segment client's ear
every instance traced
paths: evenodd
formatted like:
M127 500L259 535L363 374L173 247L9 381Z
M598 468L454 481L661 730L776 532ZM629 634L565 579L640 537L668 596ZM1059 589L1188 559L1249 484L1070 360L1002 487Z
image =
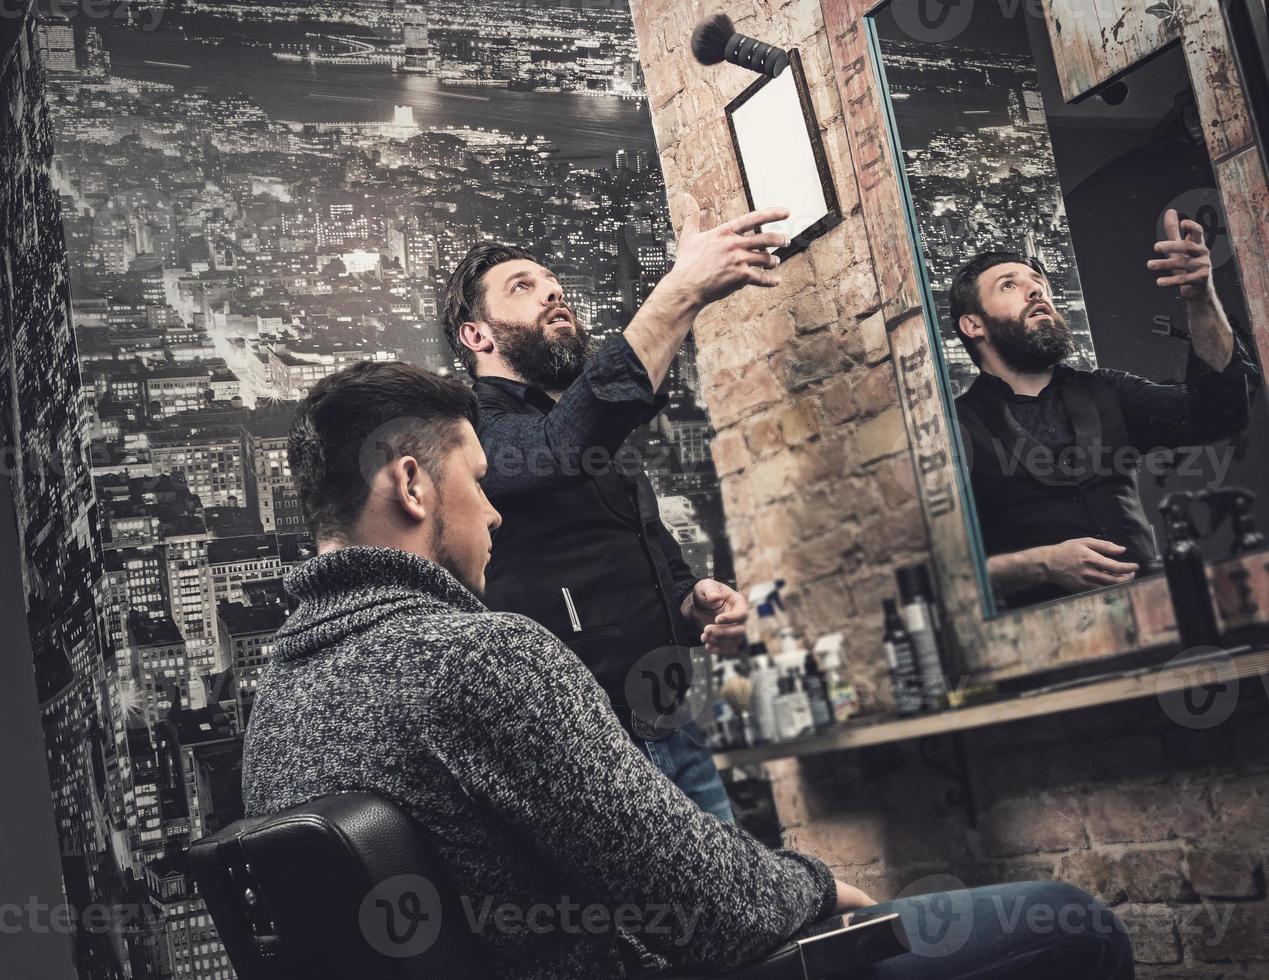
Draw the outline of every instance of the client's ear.
M393 495L399 505L409 516L418 521L422 521L432 513L435 505L436 487L429 473L412 456L402 456L390 464L390 480Z

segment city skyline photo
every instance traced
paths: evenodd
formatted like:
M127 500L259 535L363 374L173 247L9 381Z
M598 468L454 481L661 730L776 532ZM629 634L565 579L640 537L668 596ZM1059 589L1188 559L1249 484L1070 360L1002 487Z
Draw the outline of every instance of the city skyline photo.
M450 270L474 243L492 239L528 247L561 278L567 301L600 341L620 331L673 261L673 237L627 4L401 4L133 3L101 8L57 6L33 31L45 72L24 82L42 90L47 119L28 100L25 125L46 140L25 162L37 194L23 205L47 218L24 246L42 255L43 296L11 331L9 358L36 366L4 394L25 407L10 440L33 460L63 460L56 485L41 462L15 495L39 695L67 897L77 908L100 903L127 927L73 934L79 976L229 978L233 970L182 861L188 843L242 816L239 780L242 741L258 678L290 606L282 577L314 552L285 459L293 407L319 379L357 360L402 360L467 379L443 335L437 301ZM690 340L666 379L667 409L631 437L659 495L663 518L698 574L726 579L733 573Z

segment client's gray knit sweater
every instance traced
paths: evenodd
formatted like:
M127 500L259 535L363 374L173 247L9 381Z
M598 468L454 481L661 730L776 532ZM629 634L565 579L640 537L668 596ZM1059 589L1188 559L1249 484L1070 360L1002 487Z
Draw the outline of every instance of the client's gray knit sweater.
M748 834L701 811L639 752L613 715L605 694L576 656L541 626L518 614L491 612L441 566L403 551L355 547L322 554L292 572L285 585L301 604L277 634L274 658L260 680L244 748L242 778L247 814L267 814L336 791L373 791L394 800L416 818L434 841L471 919L484 921L478 936L496 977L591 980L633 972L631 934L662 964L729 966L751 959L806 924L833 912L834 877L822 862L791 852L770 850ZM580 910L595 902L605 907L626 936L585 927ZM515 911L493 919L502 905Z

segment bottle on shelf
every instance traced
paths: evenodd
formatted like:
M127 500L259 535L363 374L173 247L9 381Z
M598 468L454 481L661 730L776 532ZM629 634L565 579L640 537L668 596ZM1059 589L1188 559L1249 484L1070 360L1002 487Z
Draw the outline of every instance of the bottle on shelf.
M754 745L775 741L777 733L774 711L775 700L779 693L778 682L780 674L770 650L777 646L780 632L787 620L780 591L784 580L776 579L754 585L748 592L749 605L756 612L747 631L748 640L749 718L750 737Z
M894 599L888 597L882 601L885 617L885 634L883 640L883 647L886 656L895 703L896 713L901 716L913 715L921 710L922 700L914 646Z
M821 637L815 643L814 650L825 678L826 692L832 719L835 723L844 724L859 710L859 701L855 687L850 681L844 654L844 633L834 632Z
M795 737L804 737L814 733L815 729L813 715L811 709L810 701L805 688L805 676L800 665L788 670L790 685L790 692L793 702Z
M803 685L809 704L813 726L816 731L824 731L834 723L828 696L827 680L813 651L806 654L803 672L804 676Z
M1204 558L1197 540L1197 531L1190 512L1191 503L1204 492L1174 491L1167 494L1158 505L1166 523L1168 544L1164 556L1165 573L1182 647L1219 644L1220 635Z
M760 643L751 646L751 670L749 678L751 683L750 710L753 743L757 745L778 740L775 713L775 704L778 693L779 670L773 664L764 644Z
M778 677L778 693L774 705L777 741L788 741L810 734L812 728L810 710L805 694L800 688L796 669L791 669Z
M914 652L916 670L919 677L922 706L927 710L938 710L946 705L947 685L946 673L939 649L937 630L937 613L928 572L924 565L899 567L896 571L896 578L899 589L903 624L910 638Z
M797 635L792 626L784 625L779 630L777 636L779 640L779 652L775 659L782 671L787 671L791 668L801 668L804 662L806 651L799 641Z

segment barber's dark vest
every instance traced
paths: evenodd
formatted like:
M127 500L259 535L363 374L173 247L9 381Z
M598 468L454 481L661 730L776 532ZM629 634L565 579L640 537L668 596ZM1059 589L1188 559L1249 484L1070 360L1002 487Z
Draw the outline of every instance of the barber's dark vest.
M980 377L955 402L970 465L974 501L987 555L1010 553L1080 537L1095 537L1125 546L1126 551L1114 559L1142 564L1139 575L1157 560L1153 533L1140 502L1137 472L1139 454L1130 442L1117 391L1094 373L1058 366L1053 382L1068 414L1074 434L1073 445L1054 454L1018 424L1005 402L991 391L988 381ZM1020 606L1069 594L1059 586L1048 584L1007 595L1008 605Z
M625 684L632 667L644 654L669 647L686 648L700 637L687 637L688 628L674 608L673 578L661 548L651 543L660 518L655 493L645 472L635 463L625 473L616 461L601 472L552 491L497 495L490 499L502 518L486 573L486 600L491 609L522 613L546 627L575 652L607 692L624 724ZM581 630L575 629L562 589L567 587ZM537 415L536 408L517 400L518 412ZM690 660L683 661L690 675Z

